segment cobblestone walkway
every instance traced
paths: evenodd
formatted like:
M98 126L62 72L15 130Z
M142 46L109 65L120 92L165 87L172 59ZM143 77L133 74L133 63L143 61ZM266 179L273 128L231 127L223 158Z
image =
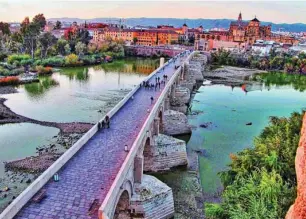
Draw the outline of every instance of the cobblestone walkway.
M47 191L47 197L40 203L36 203L30 202L21 210L15 218L24 219L97 219L99 214L88 215L88 210L95 199L99 199L101 205L116 176L127 155L123 148L125 144L131 147L149 114L146 109L151 109L155 105L151 103L150 97L154 96L154 102L158 99L164 87L162 84L161 91L149 90L141 88L134 94L134 100L129 100L114 116L111 120L111 125L110 129L103 130L96 133L64 167L59 171L59 182L53 182L51 179L44 187ZM164 71L157 73L156 76L162 79L164 74L168 75L168 81L175 71L173 62L165 67ZM150 78L150 82L155 83L155 77ZM186 56L180 60L188 58Z

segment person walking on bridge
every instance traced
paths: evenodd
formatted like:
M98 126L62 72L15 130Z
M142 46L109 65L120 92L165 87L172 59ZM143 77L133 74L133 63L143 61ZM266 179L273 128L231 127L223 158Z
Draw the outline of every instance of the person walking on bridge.
M153 104L154 99L152 95L150 99L151 100L151 104Z
M108 115L106 115L105 120L105 124L106 128L110 128L110 119Z

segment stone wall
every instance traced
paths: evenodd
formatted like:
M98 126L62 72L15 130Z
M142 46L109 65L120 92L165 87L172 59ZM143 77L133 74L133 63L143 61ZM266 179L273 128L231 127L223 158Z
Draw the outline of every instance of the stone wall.
M145 149L144 154L144 172L152 172L165 171L175 167L186 165L188 164L186 148L186 142L166 135L160 134L156 136L155 135L153 140L153 144L150 149Z
M143 213L141 214L137 214L132 218L147 219L164 219L173 218L174 214L174 203L173 198L172 189L164 183L160 181L156 178L152 176L147 175L143 175L143 180L131 201L131 207L132 213L139 210Z
M305 219L306 217L306 113L304 116L302 129L301 132L301 136L299 144L299 146L297 149L295 161L295 166L297 178L297 197L294 204L290 207L289 211L287 212L286 219Z
M170 99L171 110L172 109L176 111L181 112L185 114L187 113L188 107L187 105L189 104L191 96L190 91L188 88L180 86L179 86L175 88L175 93L174 91L175 96Z
M173 136L178 135L190 134L191 132L191 127L188 123L188 121L187 116L183 113L176 111L170 110L168 110L164 112L164 134Z

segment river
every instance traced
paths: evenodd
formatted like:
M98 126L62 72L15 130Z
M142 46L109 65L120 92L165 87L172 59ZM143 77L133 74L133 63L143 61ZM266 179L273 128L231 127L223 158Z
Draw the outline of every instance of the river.
M306 107L306 76L292 75L281 73L269 73L255 76L254 80L263 82L262 86L256 85L246 87L247 92L243 89L239 87L232 88L228 86L221 85L201 86L194 98L192 102L192 111L194 115L188 115L189 122L192 126L196 127L192 134L187 146L189 151L196 150L202 152L199 158L199 169L202 187L204 192L210 194L218 192L221 187L220 179L217 173L225 169L230 160L230 154L239 152L245 148L252 147L254 137L258 136L264 127L268 125L270 116L288 117L293 111L300 111ZM200 124L207 124L208 128L201 128ZM252 125L245 125L248 123L252 123Z
M124 60L118 60L111 63L91 67L65 68L58 71L51 76L40 77L40 82L23 85L18 88L18 93L16 93L0 96L8 99L5 103L13 111L18 114L39 120L57 122L84 122L95 123L108 111L124 97L133 87L139 83L159 66L159 60L141 59L129 58ZM8 124L0 126L0 137L1 141L0 146L0 177L4 175L4 168L3 161L19 159L36 154L36 147L54 142L59 130L54 128L25 123L21 124Z

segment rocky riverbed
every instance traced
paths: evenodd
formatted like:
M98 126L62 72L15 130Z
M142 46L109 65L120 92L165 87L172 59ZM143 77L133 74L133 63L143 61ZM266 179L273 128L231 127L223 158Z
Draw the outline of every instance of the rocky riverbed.
M45 145L40 146L36 148L36 155L24 158L19 160L9 161L5 162L5 174L0 180L0 212L15 198L32 182L45 170L55 162L57 158L58 158L78 140L82 137L83 134L74 133L68 134L59 133L58 135L54 136L55 142Z
M211 81L213 85L214 84L220 84L232 86L240 86L244 84L254 84L254 81L249 81L249 77L255 74L263 73L267 73L265 71L254 69L241 68L237 67L228 66L224 66L210 71L210 67L207 67L203 73L204 78Z

